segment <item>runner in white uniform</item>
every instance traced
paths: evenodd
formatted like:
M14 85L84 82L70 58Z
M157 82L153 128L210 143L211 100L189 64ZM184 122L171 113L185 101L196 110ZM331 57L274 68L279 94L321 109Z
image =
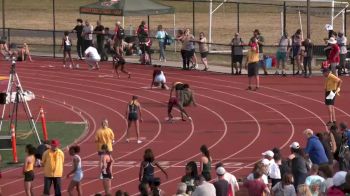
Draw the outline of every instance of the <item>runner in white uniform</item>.
M71 146L69 149L69 151L70 155L74 158L72 159L73 165L73 170L67 174L67 178L69 178L71 174L73 177L69 185L68 190L69 195L72 196L73 194L74 188L76 188L78 195L79 196L83 195L82 190L81 182L83 178L83 174L81 161L81 157L78 155L80 151L80 147L78 146Z

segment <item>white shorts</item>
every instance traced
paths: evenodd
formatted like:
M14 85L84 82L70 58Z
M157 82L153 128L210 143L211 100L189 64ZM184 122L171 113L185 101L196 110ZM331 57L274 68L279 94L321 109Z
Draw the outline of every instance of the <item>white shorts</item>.
M158 83L166 83L166 79L164 75L165 74L160 74L156 76L154 81Z
M83 172L76 172L74 175L73 179L72 180L76 182L80 182L82 180L83 176Z

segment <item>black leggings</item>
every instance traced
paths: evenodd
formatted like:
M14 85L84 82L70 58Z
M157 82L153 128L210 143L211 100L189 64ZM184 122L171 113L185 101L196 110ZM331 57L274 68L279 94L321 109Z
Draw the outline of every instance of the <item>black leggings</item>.
M311 62L312 64L312 57L304 57L304 66L305 76L307 75L307 71L309 71L309 75L313 74L312 73Z
M192 56L193 58L194 52L192 49L191 51L185 50L181 50L181 52L183 63L183 69L187 69L185 70L189 69L190 66L189 66Z

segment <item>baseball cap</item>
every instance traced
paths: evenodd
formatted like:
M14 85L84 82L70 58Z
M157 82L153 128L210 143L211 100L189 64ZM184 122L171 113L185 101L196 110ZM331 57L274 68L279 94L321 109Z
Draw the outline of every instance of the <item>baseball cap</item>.
M262 164L266 166L266 165L270 165L270 161L267 159L263 159L262 162Z
M335 174L333 177L333 182L334 186L340 186L346 182L345 177L346 179L347 172L343 171L340 171L336 173Z
M274 155L274 153L270 150L267 151L261 154L264 156L266 156L273 157Z
M57 147L61 144L60 143L57 139L53 139L51 142L51 146L53 147Z
M226 172L226 170L222 167L218 167L216 170L216 174L218 175L222 175L221 176L225 174Z
M293 142L290 146L290 148L295 149L299 149L300 147L299 143L297 142Z

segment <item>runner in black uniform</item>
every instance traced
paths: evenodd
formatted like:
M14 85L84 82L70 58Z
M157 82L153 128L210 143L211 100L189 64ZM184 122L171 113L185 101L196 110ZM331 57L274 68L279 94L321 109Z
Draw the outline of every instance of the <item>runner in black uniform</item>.
M129 102L127 106L126 117L128 121L127 136L125 137L127 137L126 141L129 142L129 130L132 124L133 123L134 123L136 127L137 141L138 145L139 144L143 142L140 140L139 121L143 122L142 121L141 110L141 106L139 102L138 103L138 98L137 96L133 96L131 101Z

